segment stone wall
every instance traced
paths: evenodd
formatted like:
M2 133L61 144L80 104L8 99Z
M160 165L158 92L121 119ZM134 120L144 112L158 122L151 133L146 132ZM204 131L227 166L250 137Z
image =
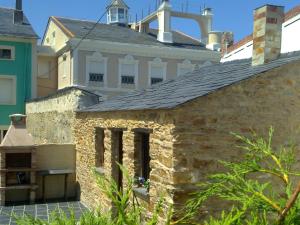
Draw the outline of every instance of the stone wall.
M149 204L147 205L142 198L138 198L141 204L146 204L149 210L153 210L154 205L162 194L166 199L165 204L173 202L173 178L172 171L173 159L172 142L173 138L172 133L174 128L171 114L164 111L155 111L151 112L143 111L138 111L134 112L119 112L97 113L77 113L76 123L74 128L77 158L76 167L77 182L79 182L81 191L81 201L90 207L94 208L99 206L105 208L110 205L109 201L104 197L96 183L96 179L92 172L92 170L96 163L95 158L96 154L95 149L95 127L104 128L104 144L105 148L104 159L104 166L105 176L112 177L112 157L115 156L111 154L112 140L112 132L109 128L128 128L123 133L123 164L127 169L132 178L134 175L134 146L135 142L134 133L131 129L140 128L153 129L153 134L150 134L150 154L151 160L150 165L151 169L150 178L151 182Z
M70 87L59 91L55 94L50 96L31 101L26 104L27 128L34 138L36 144L70 144L74 143L74 139L71 127L74 122L75 116L75 110L92 105L99 103L99 96L74 87Z
M229 133L233 132L250 137L253 131L262 136L267 137L270 126L274 126L275 132L273 142L274 147L287 144L291 141L294 142L297 152L300 146L299 130L300 126L300 68L299 61L270 71L261 75L220 90L209 95L197 99L178 108L174 117L175 128L174 133L175 140L174 141L174 179L175 187L174 201L178 206L182 206L189 195L187 195L195 189L195 184L205 180L208 175L223 170L222 166L218 163L218 160L234 161L239 160L242 156L242 151L235 146L240 143ZM213 203L207 208L214 211L222 210L224 205ZM297 155L297 162L300 161L299 155Z

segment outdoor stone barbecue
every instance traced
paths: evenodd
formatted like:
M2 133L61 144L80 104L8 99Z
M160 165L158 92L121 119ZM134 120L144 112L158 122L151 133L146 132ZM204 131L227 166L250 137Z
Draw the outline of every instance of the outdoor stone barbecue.
M7 202L19 200L34 202L36 197L36 190L38 186L36 184L36 147L31 136L26 129L26 116L17 114L10 116L11 120L11 125L6 136L0 146L0 193L0 204L3 205Z

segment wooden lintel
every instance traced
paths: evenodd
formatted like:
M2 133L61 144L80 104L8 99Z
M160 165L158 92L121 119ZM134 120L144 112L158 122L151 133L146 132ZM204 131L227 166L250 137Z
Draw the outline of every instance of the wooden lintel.
M153 129L145 128L136 128L131 130L133 131L131 132L140 133L145 133L150 134L151 133L152 134L153 133Z
M115 131L119 131L120 132L129 130L126 128L107 128L108 130Z

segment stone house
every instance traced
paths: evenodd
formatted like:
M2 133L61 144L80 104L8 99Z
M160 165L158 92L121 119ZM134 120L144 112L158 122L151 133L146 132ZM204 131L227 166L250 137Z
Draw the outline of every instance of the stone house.
M253 130L261 134L266 134L270 126L274 126L277 131L274 137L274 144L283 144L287 137L294 141L297 148L300 144L298 136L300 120L299 114L300 110L299 90L300 86L300 53L280 54L281 36L281 30L283 19L283 8L267 5L255 10L254 53L253 58L214 65L204 67L194 72L162 83L142 91L135 91L78 111L73 129L76 148L76 175L81 191L81 201L91 207L111 205L97 186L95 178L90 169L94 167L100 174L113 177L121 188L125 183L116 162L120 163L128 169L130 176L150 179L150 188L136 187L134 191L138 199L151 211L162 194L166 200L165 204L172 204L176 210L183 206L190 193L194 191L197 183L205 180L207 175L220 170L219 160L239 160L241 154L235 146L236 140L229 132L234 132L249 135ZM223 209L221 204L213 204L207 208L213 211Z

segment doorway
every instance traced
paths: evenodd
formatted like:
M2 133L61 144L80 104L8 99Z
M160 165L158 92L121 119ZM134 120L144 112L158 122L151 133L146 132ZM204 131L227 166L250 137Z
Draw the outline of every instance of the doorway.
M112 133L112 176L117 185L119 191L122 191L123 181L123 175L119 165L123 165L123 131L121 130L113 130Z

